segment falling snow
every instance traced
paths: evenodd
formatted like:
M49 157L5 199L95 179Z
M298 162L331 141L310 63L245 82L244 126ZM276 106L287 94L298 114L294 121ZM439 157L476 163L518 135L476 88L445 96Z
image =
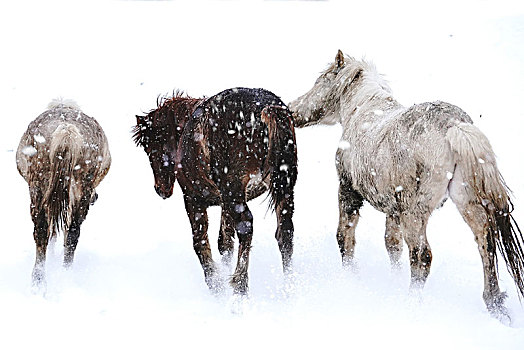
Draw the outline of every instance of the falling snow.
M338 225L338 179L334 161L342 130L338 125L297 129L298 177L295 194L293 275L284 277L275 236L277 222L265 194L248 203L254 219L252 228L244 223L239 232L254 231L249 268L249 297L235 298L227 284L237 262L237 234L231 268L223 263L217 245L221 216L220 207L209 208L208 238L195 238L199 245L208 240L216 266L226 286L224 294L210 294L193 247L193 236L178 184L172 197L164 202L155 192L148 158L130 141L129 130L135 115L155 107L156 97L179 87L195 96L212 95L225 88L243 86L268 88L288 102L306 92L314 83L319 70L332 61L338 48L355 58L366 57L384 74L399 101L407 106L424 101L447 100L463 108L488 136L507 184L514 193L514 219L524 226L524 188L522 159L524 119L519 116L524 88L522 20L524 13L520 2L485 0L424 2L276 1L197 2L184 0L159 2L91 2L87 5L46 2L0 2L2 62L0 66L3 125L0 151L1 235L0 256L0 349L140 348L153 349L193 347L215 349L234 347L320 349L521 349L524 342L524 310L501 258L498 270L513 320L511 328L490 317L482 300L483 273L474 237L450 200L428 220L428 236L433 252L433 266L424 290L409 290L409 257L405 244L399 269L392 269L384 246L385 216L364 204L357 227L354 266L343 269L336 237ZM17 171L13 153L29 122L39 114L53 96L73 97L106 131L114 162L85 221L73 266L69 270L62 267L63 235L59 235L48 251L46 294L32 293L30 281L35 252L28 187ZM380 177L389 175L385 169L376 169Z
M36 134L38 135L34 135L34 140L39 143L45 143L46 141L45 137L40 134Z
M31 157L37 154L37 151L35 147L31 146L27 146L22 149L22 153L26 155L27 156Z

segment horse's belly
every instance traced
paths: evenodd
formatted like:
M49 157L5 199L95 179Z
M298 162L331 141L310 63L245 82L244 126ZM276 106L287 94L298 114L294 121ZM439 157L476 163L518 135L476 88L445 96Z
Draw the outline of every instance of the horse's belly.
M269 176L264 179L261 173L259 172L255 174L250 174L248 182L246 186L246 197L248 201L255 198L259 196L268 190L269 186Z

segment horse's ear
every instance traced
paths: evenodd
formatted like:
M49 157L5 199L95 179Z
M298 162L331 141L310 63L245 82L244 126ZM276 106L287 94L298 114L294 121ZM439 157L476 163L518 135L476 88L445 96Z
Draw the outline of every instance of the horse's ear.
M344 65L345 64L344 60L344 56L343 52L339 49L336 56L335 60L337 67L338 68L342 68Z

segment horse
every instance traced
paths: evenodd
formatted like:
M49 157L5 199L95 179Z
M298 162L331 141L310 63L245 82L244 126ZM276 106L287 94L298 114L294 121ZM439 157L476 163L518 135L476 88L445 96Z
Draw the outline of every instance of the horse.
M45 263L48 244L51 238L55 238L61 230L64 235L64 251L63 262L65 267L71 266L80 235L80 226L85 219L90 205L97 199L96 188L110 169L111 159L107 138L97 121L83 113L74 101L57 99L48 104L48 109L31 122L21 138L16 154L16 159L18 171L28 184L31 202L30 211L34 227L33 235L36 245L36 257L32 275L32 283L34 287L45 287Z
M194 249L203 269L206 285L214 292L222 291L223 287L213 260L207 233L208 225L207 207L221 205L221 221L218 242L218 248L224 263L229 264L233 254L235 233L239 242L237 266L229 281L235 294L246 295L248 290L248 266L253 230L253 216L246 202L269 190L269 205L276 213L277 221L276 238L281 254L284 273L289 273L291 266L294 229L292 218L294 210L294 187L297 176L297 152L292 115L281 99L269 91L260 89L236 88L223 91L209 98L191 98L178 91L170 99L157 100L157 108L142 116L136 116L137 123L133 130L135 143L143 148L147 155L154 175L156 192L163 199L171 197L176 179L182 191L185 207L192 229Z
M311 90L289 104L297 128L317 124L341 124L343 132L336 156L336 166L339 179L339 217L337 239L344 266L352 266L355 246L355 231L359 218L359 210L366 200L376 209L386 214L385 244L393 267L399 265L404 240L408 246L411 272L411 287L423 287L430 271L432 255L426 236L426 227L431 213L449 197L473 232L483 264L484 276L483 298L489 312L497 317L508 318L504 303L506 295L499 289L496 247L502 256L519 292L519 297L524 296L524 259L522 234L511 214L513 208L507 187L497 167L493 150L486 136L475 126L467 114L456 106L440 101L418 104L406 108L393 98L390 87L372 63L345 55L339 50L334 61L323 71Z

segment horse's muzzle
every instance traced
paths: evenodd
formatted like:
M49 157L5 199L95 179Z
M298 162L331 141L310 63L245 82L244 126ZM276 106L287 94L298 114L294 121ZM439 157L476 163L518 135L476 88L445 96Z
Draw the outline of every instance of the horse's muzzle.
M158 195L163 199L167 199L168 198L172 195L173 191L173 187L167 190L161 186L159 186L155 185L155 190Z

